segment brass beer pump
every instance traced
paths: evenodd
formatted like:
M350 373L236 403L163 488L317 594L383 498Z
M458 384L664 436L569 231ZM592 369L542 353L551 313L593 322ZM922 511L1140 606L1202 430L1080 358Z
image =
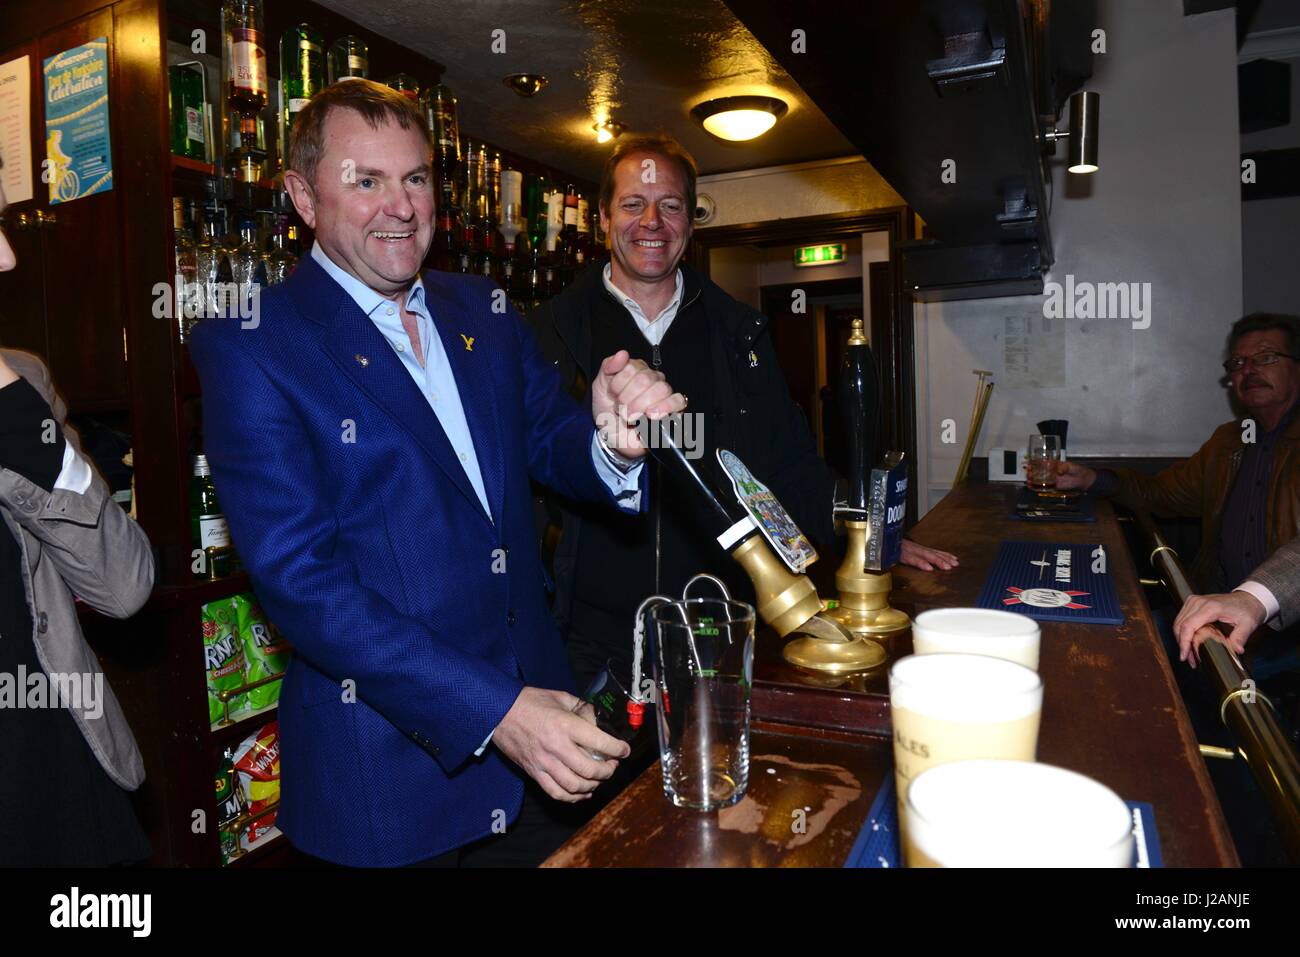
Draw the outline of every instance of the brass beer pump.
M673 440L663 420L647 422L652 435L648 448L672 478L693 488L706 501L716 520L717 542L744 568L754 587L758 614L783 638L800 635L787 646L786 656L789 661L789 648L810 643L823 650L816 656L821 665L817 670L838 675L858 673L876 667L885 660L884 648L851 634L841 623L828 617L814 585L806 575L793 573L776 554L746 510L730 496L716 494L710 482L689 462Z
M839 606L827 613L858 638L895 633L909 626L909 616L889 606L889 596L893 585L889 570L868 571L870 480L878 432L877 423L879 388L875 364L866 338L863 320L854 318L838 385L840 404L844 414L848 454L848 500L835 510L843 517L847 535L846 554L836 574L836 586L840 596ZM787 659L801 667L820 670L817 648L799 649L801 660L791 660L791 648L787 648ZM892 458L886 461L892 465L898 460Z

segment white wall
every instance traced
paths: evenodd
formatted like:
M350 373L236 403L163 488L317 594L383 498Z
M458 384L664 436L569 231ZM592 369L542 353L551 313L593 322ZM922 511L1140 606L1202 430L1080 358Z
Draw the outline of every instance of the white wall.
M1051 227L1057 261L1046 279L1063 283L1067 273L1085 282L1150 282L1152 306L1150 327L1140 331L1124 320L1044 320L1042 296L916 305L918 474L922 512L939 500L950 487L968 430L975 383L972 368L994 369L996 385L975 455L1000 446L1023 446L1038 419L1068 418L1070 454L1181 456L1193 452L1230 413L1224 391L1217 383L1227 327L1242 314L1242 266L1235 30L1233 10L1185 17L1182 0L1100 0L1099 25L1107 31L1109 54L1097 56L1089 89L1101 93L1100 171L1070 191L1059 158L1056 166ZM956 442L941 442L942 422L951 417L957 424ZM1032 361L1027 370L1019 361L1026 348Z

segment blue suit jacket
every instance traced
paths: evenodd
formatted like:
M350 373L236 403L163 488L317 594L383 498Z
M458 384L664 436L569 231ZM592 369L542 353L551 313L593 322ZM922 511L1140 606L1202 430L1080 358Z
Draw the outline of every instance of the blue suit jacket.
M533 336L515 312L493 313L490 280L436 272L424 273L427 302L459 387L495 523L485 513L433 411L382 335L352 299L308 256L288 281L263 293L258 327L246 330L237 319L210 319L195 327L190 349L202 380L206 451L233 540L267 614L296 648L280 698L282 797L279 824L297 847L324 859L352 865L398 865L428 858L487 835L501 812L513 820L522 802L523 773L493 748L473 756L526 684L573 691L573 678L548 609L530 495L530 477L568 496L614 503L591 462L592 417L562 392L555 369L542 358Z

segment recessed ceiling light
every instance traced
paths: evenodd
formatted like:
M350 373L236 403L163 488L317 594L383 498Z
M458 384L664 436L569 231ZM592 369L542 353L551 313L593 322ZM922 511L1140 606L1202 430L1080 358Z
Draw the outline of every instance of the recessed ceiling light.
M619 136L624 132L626 128L625 124L612 119L607 119L594 124L593 129L596 131L598 143L606 143Z
M521 97L531 97L535 95L547 86L549 82L547 77L541 74L519 73L504 77L503 82L511 89Z
M751 140L767 132L788 109L786 102L774 97L760 96L729 96L710 100L699 104L691 110L691 115L700 122L706 130L716 137L730 141L744 141Z

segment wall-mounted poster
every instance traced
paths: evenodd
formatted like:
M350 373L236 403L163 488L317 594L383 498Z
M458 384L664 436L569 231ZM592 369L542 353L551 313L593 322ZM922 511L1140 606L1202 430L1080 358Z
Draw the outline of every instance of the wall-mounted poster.
M112 189L112 164L109 124L108 45L105 36L43 60L47 154L43 180L48 181L51 206Z
M30 85L29 58L24 56L0 65L0 160L4 161L0 173L0 180L8 203L15 204L33 199L33 184L30 133Z

